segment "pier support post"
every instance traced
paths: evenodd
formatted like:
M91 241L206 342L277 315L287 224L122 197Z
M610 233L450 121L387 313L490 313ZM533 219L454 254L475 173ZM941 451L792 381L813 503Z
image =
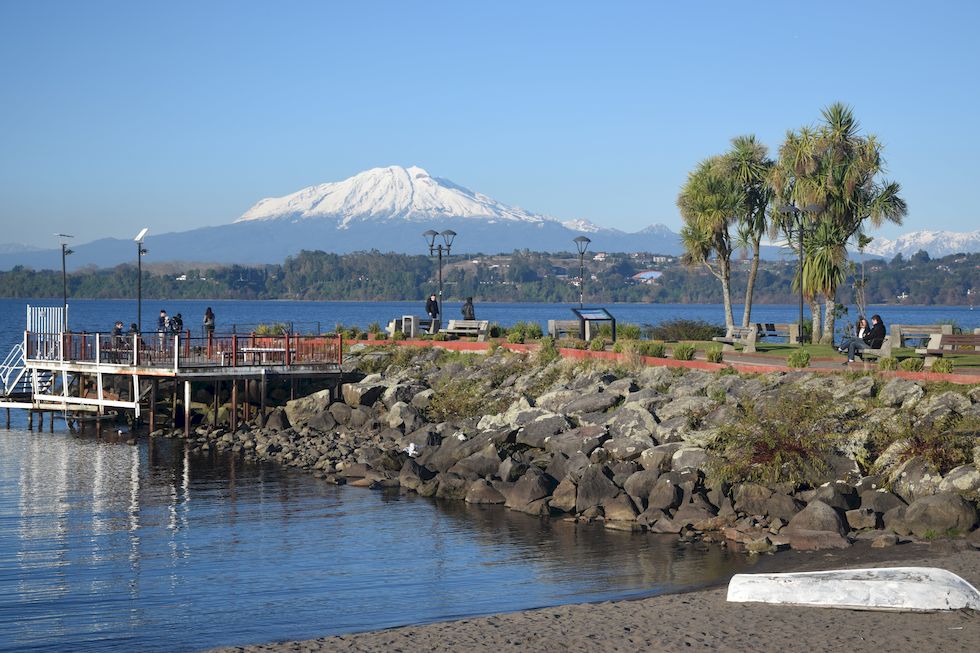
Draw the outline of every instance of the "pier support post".
M38 424L38 431L39 433L43 432L43 412L39 411L37 412Z
M231 409L229 419L231 432L234 433L237 429L237 419L238 397L238 379L232 379L231 400Z
M54 428L53 427L54 417L54 413L49 414L49 432L53 432Z
M260 382L260 413L264 421L266 414L266 402L267 384L266 375L263 369L263 371Z
M176 430L177 424L176 420L177 416L177 411L178 395L180 391L180 383L178 379L174 378L171 400L171 428Z
M216 380L214 387L213 414L213 418L212 429L217 428L219 420L220 394L220 388L221 384L220 380Z
M149 407L149 429L152 434L156 429L157 398L158 388L158 380L153 378L151 385Z
M190 409L191 397L191 380L184 380L184 403L183 408L184 430L185 439L189 438L190 434L191 413Z

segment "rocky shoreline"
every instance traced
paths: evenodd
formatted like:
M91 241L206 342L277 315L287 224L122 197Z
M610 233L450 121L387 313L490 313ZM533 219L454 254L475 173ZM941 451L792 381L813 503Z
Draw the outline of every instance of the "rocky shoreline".
M309 471L328 482L375 488L391 488L477 504L499 504L529 514L603 524L607 528L639 532L670 533L763 554L780 550L842 549L867 539L877 548L912 540L959 538L980 549L977 503L980 498L980 386L948 387L857 374L777 373L754 375L569 361L496 349L485 355L451 353L437 348L359 351L364 377L342 386L342 400L333 401L327 389L290 402L232 432L201 425L190 443L198 451L228 451Z

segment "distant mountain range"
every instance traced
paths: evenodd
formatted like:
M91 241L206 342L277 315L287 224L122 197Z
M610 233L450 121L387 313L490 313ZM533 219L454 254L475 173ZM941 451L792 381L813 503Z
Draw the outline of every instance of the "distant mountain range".
M493 254L521 249L540 251L575 251L573 239L584 234L591 239L590 251L649 252L676 256L682 252L680 236L661 224L653 225L634 233L601 227L586 220L564 221L505 204L443 178L430 176L423 168L393 166L368 170L342 181L315 185L282 197L262 199L231 224L163 234L150 233L145 242L150 262L176 261L250 264L279 262L303 249L340 253L367 250L427 255L428 248L422 236L423 231L452 229L458 233L452 252ZM73 244L70 269L91 265L107 267L134 260L136 253L132 240L102 239L84 244ZM38 269L61 269L60 249L42 250L13 245L0 245L0 270L22 265ZM886 248L907 246L896 241L874 241L867 252L883 256L893 256ZM980 231L955 242L972 243L970 251L980 251ZM786 254L779 247L765 247L763 256L776 259ZM933 246L954 240L946 236L927 241Z
M922 250L926 251L932 259L959 253L975 253L980 252L980 230L970 232L932 231L923 231L911 232L895 239L875 238L865 250L867 254L890 259L899 253L906 257Z

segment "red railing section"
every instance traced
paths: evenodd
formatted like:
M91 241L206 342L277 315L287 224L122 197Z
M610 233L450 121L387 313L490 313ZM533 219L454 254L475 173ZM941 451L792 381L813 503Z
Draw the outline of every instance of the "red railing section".
M233 334L196 337L189 333L180 335L148 333L140 337L129 334L121 336L100 333L26 334L27 359L36 359L162 367L229 367L315 365L341 365L343 358L342 336L284 334L275 336Z

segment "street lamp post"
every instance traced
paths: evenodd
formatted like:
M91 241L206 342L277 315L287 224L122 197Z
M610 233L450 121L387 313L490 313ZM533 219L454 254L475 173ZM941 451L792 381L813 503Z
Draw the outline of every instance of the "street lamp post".
M790 203L780 207L779 211L784 214L793 216L793 220L798 240L798 270L799 288L798 299L799 303L798 324L798 341L801 347L804 341L803 332L804 308L803 285L804 245L803 241L805 228L803 218L804 214L818 214L823 207L817 204L811 204L801 208L794 203ZM793 227L787 229L788 240L792 238Z
M61 243L62 257L62 270L63 292L63 304L62 327L62 332L67 332L67 286L66 263L66 257L74 252L68 248L66 241ZM60 233L56 235L63 239L72 238L72 235Z
M579 236L572 240L576 245L580 261L580 273L579 277L580 285L580 309L584 308L584 258L587 248L591 241L588 237L583 236Z
M137 288L137 327L138 333L142 333L141 310L142 291L141 287L142 277L141 261L143 256L149 251L143 247L143 240L149 228L143 228L134 239L137 245L137 261L138 265Z
M442 273L443 261L443 250L447 257L450 255L452 242L457 234L453 230L447 229L440 233L430 229L423 233L429 247L430 256L438 254L438 297L439 315L441 320L443 313L443 277ZM435 238L441 235L446 246L444 247L442 243L435 244Z

